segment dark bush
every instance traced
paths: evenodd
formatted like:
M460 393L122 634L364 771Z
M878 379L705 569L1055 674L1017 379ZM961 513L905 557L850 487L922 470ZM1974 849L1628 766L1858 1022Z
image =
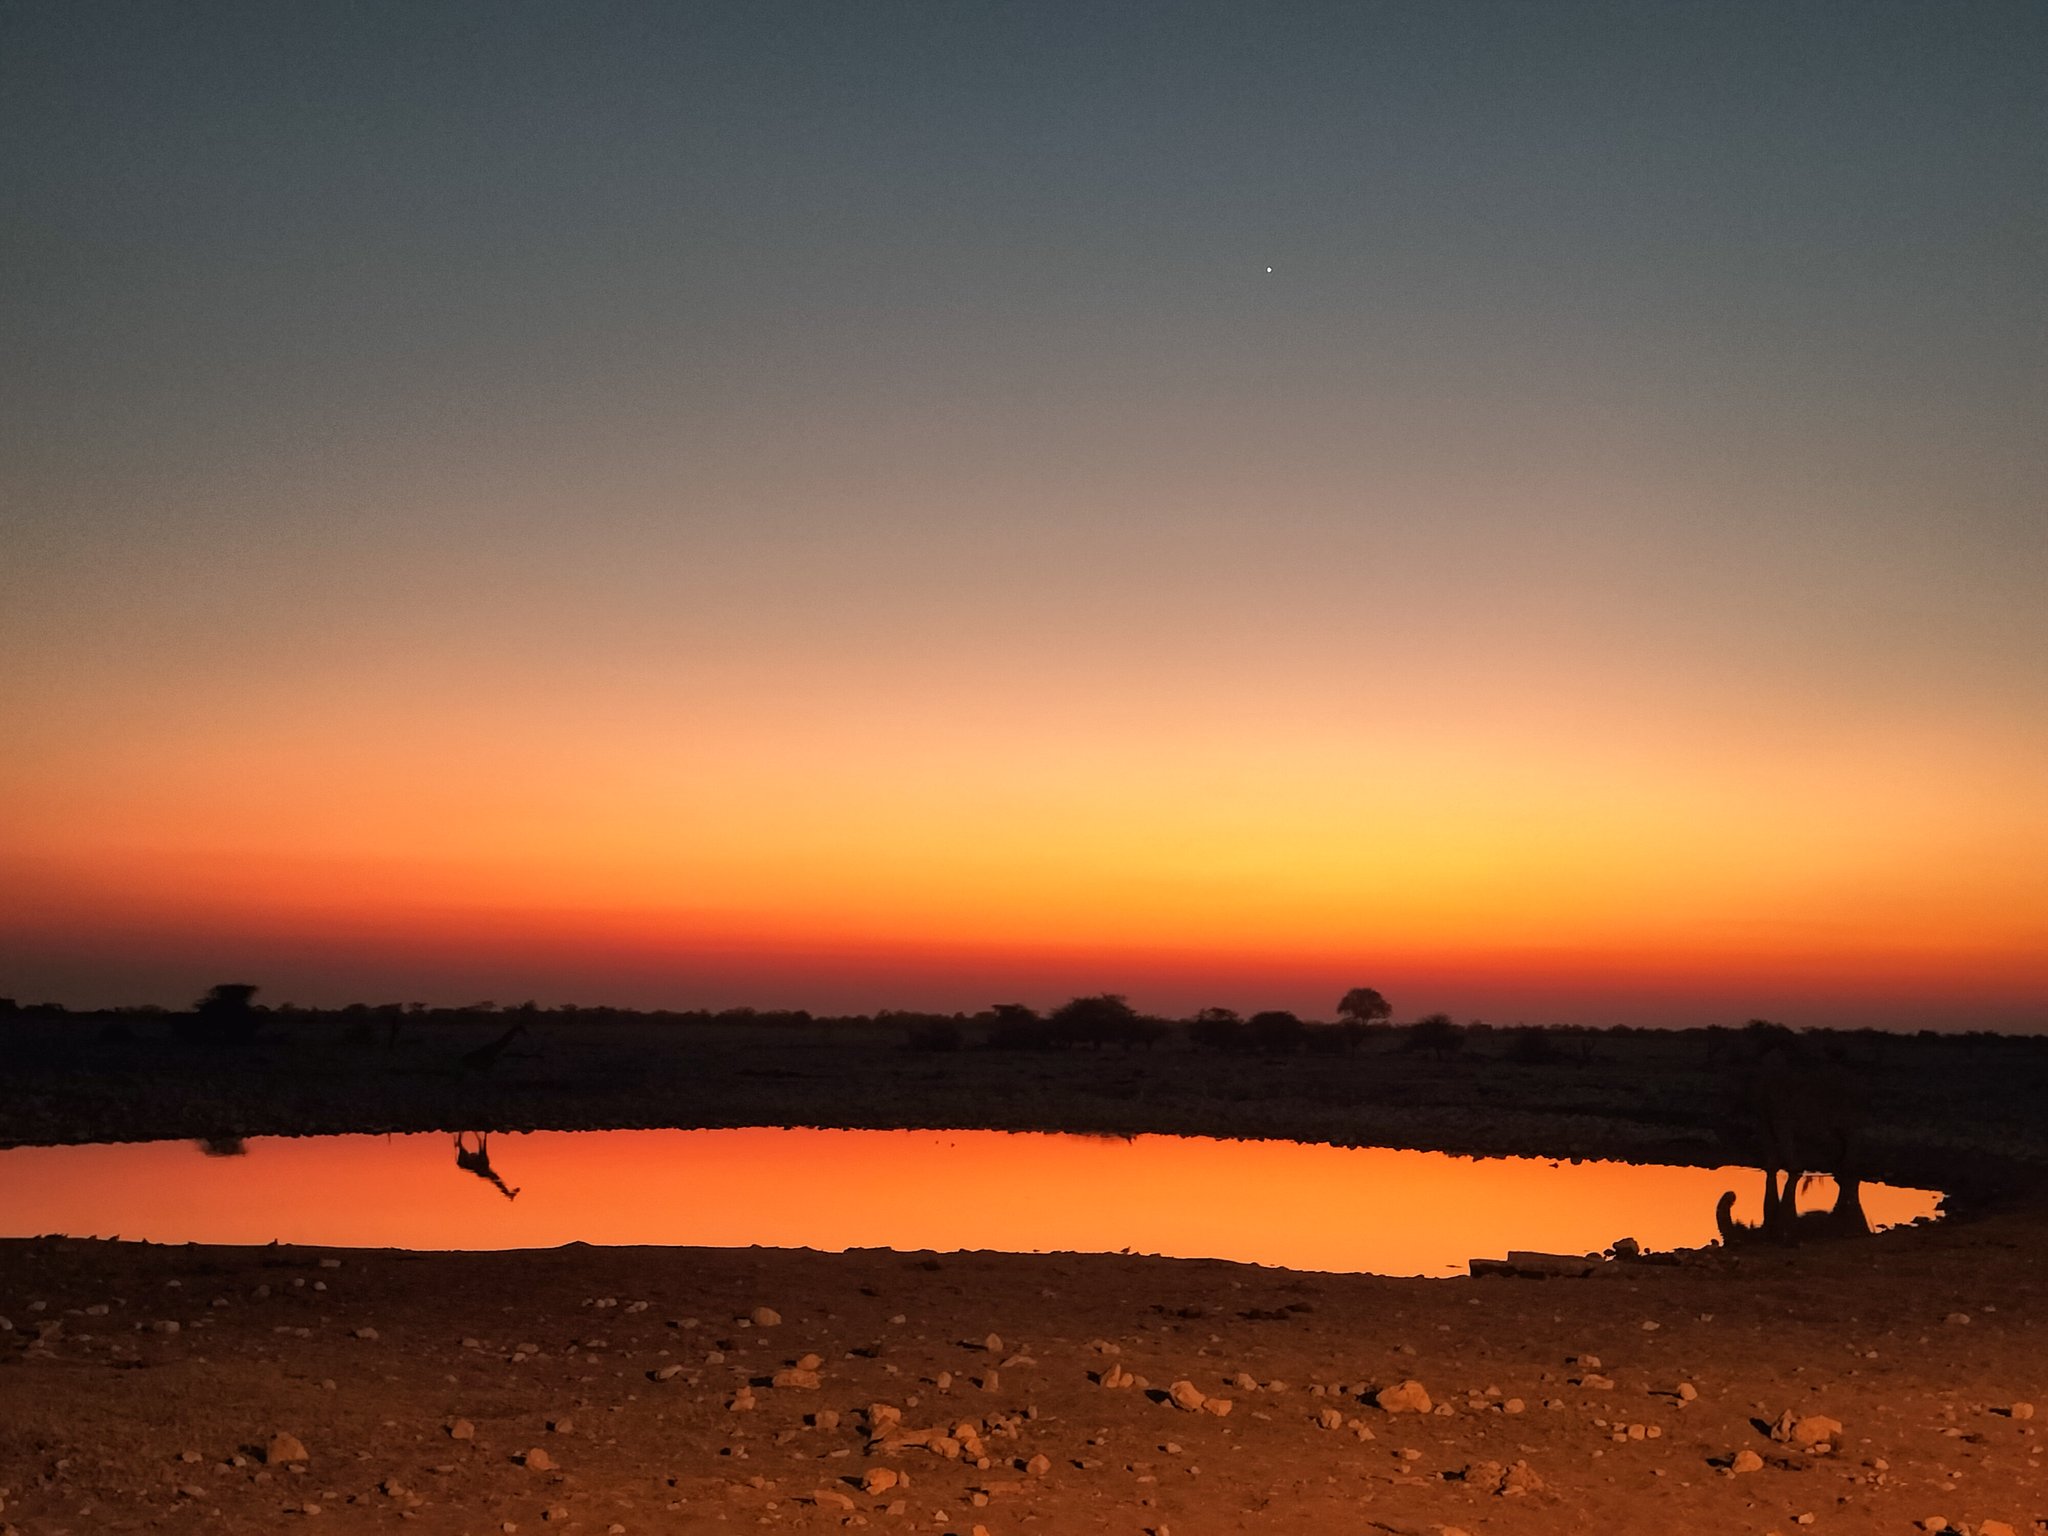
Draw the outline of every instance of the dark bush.
M1280 1010L1267 1010L1254 1014L1248 1022L1248 1028L1256 1049L1263 1054L1291 1054L1300 1049L1308 1034L1308 1026L1293 1013Z

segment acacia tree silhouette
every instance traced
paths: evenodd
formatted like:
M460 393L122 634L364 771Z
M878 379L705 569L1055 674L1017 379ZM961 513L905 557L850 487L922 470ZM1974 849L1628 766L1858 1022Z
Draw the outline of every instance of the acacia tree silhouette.
M1344 1020L1367 1026L1390 1019L1392 1011L1390 1003L1378 990L1368 987L1354 987L1346 993L1337 1005L1337 1013Z

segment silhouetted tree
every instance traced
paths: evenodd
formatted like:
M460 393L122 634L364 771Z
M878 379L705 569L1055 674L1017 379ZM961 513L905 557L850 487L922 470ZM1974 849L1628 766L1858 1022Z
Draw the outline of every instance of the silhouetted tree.
M1465 1036L1448 1014L1433 1013L1415 1021L1409 1028L1405 1049L1412 1052L1427 1052L1440 1061L1461 1050L1465 1042Z
M989 1010L991 1018L987 1039L989 1047L1000 1049L1046 1049L1053 1043L1050 1032L1036 1010L1020 1003L998 1003Z
M1143 1022L1124 996L1117 994L1100 994L1075 998L1057 1008L1048 1019L1052 1038L1062 1044L1088 1044L1098 1046L1110 1042L1129 1044L1147 1035Z
M1189 1022L1189 1038L1193 1044L1205 1048L1223 1050L1240 1050L1250 1045L1250 1032L1237 1010L1224 1007L1207 1007L1198 1011Z
M1368 1026L1391 1019L1391 1005L1378 990L1367 987L1355 987L1346 993L1336 1007L1341 1019Z
M216 984L195 1004L191 1013L174 1026L179 1036L191 1042L212 1047L240 1046L252 1041L260 1021L251 1001L260 989L251 983Z
M1247 1023L1254 1044L1260 1052L1270 1054L1290 1054L1300 1048L1308 1033L1308 1026L1293 1013L1280 1010L1268 1010L1255 1013Z

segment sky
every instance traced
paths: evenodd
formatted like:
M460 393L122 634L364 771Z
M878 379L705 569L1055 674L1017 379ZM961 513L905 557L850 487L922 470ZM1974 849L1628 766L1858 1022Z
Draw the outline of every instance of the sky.
M182 1001L231 976L282 1000L969 1008L1110 989L1165 1013L1214 1004L1328 1014L1348 986L1488 1021L2048 1027L2048 10L2032 4L532 4L0 4L0 995L84 1004Z

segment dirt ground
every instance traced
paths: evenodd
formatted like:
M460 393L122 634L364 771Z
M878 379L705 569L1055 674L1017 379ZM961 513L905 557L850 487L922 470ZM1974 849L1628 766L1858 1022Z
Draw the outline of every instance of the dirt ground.
M23 1536L125 1531L415 1530L423 1533L696 1531L762 1525L798 1530L1220 1532L1909 1531L1936 1517L1971 1532L2048 1530L2038 1399L2048 1408L2041 1266L2048 1212L2020 1211L1858 1241L1612 1266L1594 1279L1417 1281L1127 1257L610 1249L455 1255L170 1247L47 1240L0 1243L0 1523ZM1786 1412L1840 1421L1814 1450L1770 1437ZM1371 1397L1413 1379L1434 1411L1390 1413ZM1231 1404L1227 1415L1173 1404L1176 1382Z
M597 1248L464 1255L174 1247L45 1239L0 1242L0 1532L413 1530L428 1534L694 1532L749 1526L973 1533L1453 1533L1897 1531L2048 1532L2048 1353L2039 1061L1993 1045L1905 1043L1868 1061L1881 1176L1971 1189L1950 1222L1868 1238L1608 1265L1591 1279L1401 1280L1135 1257ZM383 1056L307 1035L233 1062L183 1060L152 1040L18 1039L0 1096L0 1140L635 1124L905 1124L1260 1134L1475 1151L1725 1160L1714 1130L1713 1064L1652 1039L1561 1067L1393 1057L1245 1060L1192 1053L926 1056L866 1043L558 1033L486 1077L463 1077L442 1060L471 1042L460 1030ZM1390 1411L1377 1396L1417 1381L1433 1411Z

